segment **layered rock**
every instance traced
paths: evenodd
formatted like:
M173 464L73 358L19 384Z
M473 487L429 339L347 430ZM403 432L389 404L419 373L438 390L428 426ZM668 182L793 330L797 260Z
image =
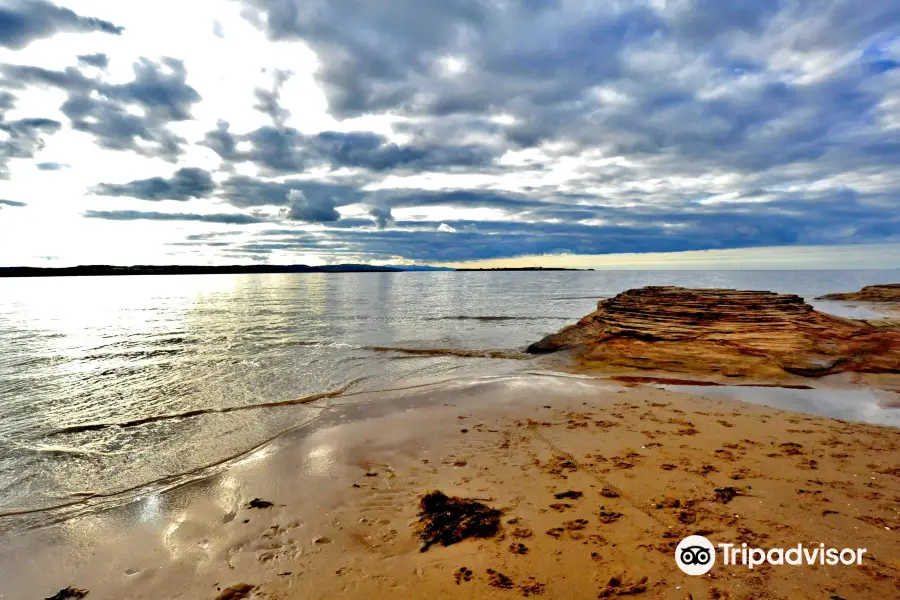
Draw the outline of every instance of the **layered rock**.
M887 284L866 286L856 292L827 294L816 299L819 300L840 300L853 301L876 302L885 302L900 303L900 283L895 284Z
M768 292L650 286L627 291L598 303L598 309L578 322L529 346L528 353L545 353L574 348L581 362L590 367L717 374L732 376L775 378L791 375L814 377L846 371L881 373L900 373L900 331L880 329L865 323L817 312L798 296Z

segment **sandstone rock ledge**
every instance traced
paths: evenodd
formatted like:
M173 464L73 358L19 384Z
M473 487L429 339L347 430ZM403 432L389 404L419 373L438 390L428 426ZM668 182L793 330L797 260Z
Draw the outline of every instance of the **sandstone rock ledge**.
M770 292L649 286L630 290L598 303L598 309L578 322L529 346L527 352L536 354L574 348L582 366L600 369L665 371L724 375L729 377L782 378L790 375L817 377L841 372L900 373L900 330L877 328L866 323L817 312L798 296Z
M818 300L840 300L870 302L885 302L900 303L900 283L896 284L887 284L866 286L856 292L827 294L816 299Z

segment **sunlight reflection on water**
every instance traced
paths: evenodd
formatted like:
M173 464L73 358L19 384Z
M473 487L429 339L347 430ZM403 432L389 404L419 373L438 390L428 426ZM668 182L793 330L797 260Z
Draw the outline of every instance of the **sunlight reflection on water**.
M6 490L0 499L0 512L59 504L86 490L109 493L191 471L240 453L319 414L314 406L299 405L228 413L192 414L303 397L350 386L349 391L403 387L443 379L528 370L530 362L445 356L414 356L366 350L369 345L419 349L517 350L594 310L598 299L642 285L680 285L698 287L732 287L798 293L811 301L816 295L896 280L896 271L718 271L692 272L601 271L593 272L396 273L90 277L0 280L0 485ZM123 423L149 418L140 426L108 427L63 434L53 432L71 426ZM860 309L828 302L828 310L843 314Z

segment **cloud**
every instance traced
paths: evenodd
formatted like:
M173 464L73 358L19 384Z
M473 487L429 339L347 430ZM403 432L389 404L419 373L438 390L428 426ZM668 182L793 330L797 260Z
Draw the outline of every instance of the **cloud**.
M888 24L900 21L900 5L889 0L875 0L862 8L848 0L735 3L695 0L619 4L562 2L488 3L464 0L394 3L348 10L350 2L243 0L272 40L304 40L318 56L317 78L328 99L330 112L338 118L390 115L396 131L406 135L405 147L464 147L469 144L493 158L460 167L460 171L488 173L493 179L481 189L463 189L447 183L441 191L361 185L355 190L334 190L342 203L362 202L393 209L414 208L427 215L432 207L492 210L495 221L463 225L451 220L440 221L471 238L475 251L453 246L442 254L511 255L526 246L535 251L559 248L575 252L678 250L806 243L812 244L876 242L897 239L898 221L891 211L900 192L900 181L892 175L900 155L900 144L893 139L898 120L888 107L900 102L900 46ZM368 169L373 177L404 168L404 162L347 160L341 152L311 152L310 140L298 139L283 147L304 149L302 160L288 161L298 171L316 164L316 156L326 155L333 164ZM416 259L434 255L428 248L403 246L412 221L394 227L395 251ZM349 156L370 155L376 144L364 137L344 141ZM427 173L448 161L409 161L409 173ZM531 239L510 244L497 232L527 231ZM374 236L366 248L376 252Z
M203 143L215 152L227 163L251 162L275 175L301 172L313 167L352 168L381 172L396 170L411 172L449 169L453 167L481 168L490 166L500 154L499 149L474 145L444 145L436 143L400 145L391 142L382 135L368 132L346 132L326 131L312 135L303 134L296 129L279 125L286 117L286 112L277 105L271 93L260 90L255 90L260 103L255 107L270 115L276 122L276 126L264 126L243 135L232 135L228 122L220 121L216 129L207 133ZM242 141L251 147L243 152L237 151L237 147Z
M108 68L109 61L108 56L103 53L94 53L96 54L79 55L78 58L79 63L86 65L104 69Z
M378 229L384 229L390 223L395 222L390 207L385 207L375 206L370 209L369 214L374 220Z
M69 168L69 165L63 163L53 162L42 162L37 164L37 168L42 171L54 171Z
M8 168L8 164L11 159L33 158L37 152L44 147L44 136L55 133L61 129L61 123L53 119L39 118L28 118L9 121L4 119L4 115L0 112L0 132L4 133L6 139L0 138L0 179L8 179L10 174Z
M250 61L245 86L216 87L222 73L193 56L187 66L174 58L137 61L132 78L102 69L102 64L124 65L125 55L83 55L70 67L0 65L0 174L9 175L16 160L43 160L43 142L54 160L66 161L64 136L50 137L64 126L89 134L100 148L130 152L128 163L160 158L173 164L153 178L96 176L98 193L150 200L221 201L245 216L276 222L286 231L244 238L185 240L259 258L268 252L315 251L324 259L447 261L547 253L663 252L792 244L814 246L898 241L900 219L897 215L900 107L900 4L892 0L764 0L735 3L701 0L594 2L571 0L398 0L386 4L353 0L237 0L246 19L268 36L247 36L216 13L197 20L209 41ZM31 97L46 88L50 103L62 92L62 124L46 112L30 114ZM183 214L104 211L119 218L209 219L187 208ZM228 38L216 39L209 31L217 17L230 29ZM328 103L326 119L314 113L319 92ZM159 37L153 55L166 55L168 40ZM260 207L279 216L271 219L249 212ZM315 53L314 68L306 62L307 49ZM214 68L233 70L224 58ZM320 89L304 88L311 76Z
M233 214L226 214L164 213L159 212L128 210L116 210L110 211L88 210L82 216L89 218L119 221L149 220L156 221L188 221L225 224L250 224L267 222L268 219L251 215L237 213Z
M525 109L532 99L542 104L575 100L585 83L614 75L618 72L617 49L627 41L649 37L663 27L655 13L642 6L622 10L610 5L560 2L488 3L471 0L430 1L402 0L389 4L360 7L350 0L298 2L275 0L248 0L244 2L259 11L259 20L274 39L303 39L318 55L320 62L318 77L328 97L331 110L338 116L356 116L374 111L397 110L417 113L486 112L490 109L519 102ZM461 65L455 69L447 69L448 64Z
M338 207L363 202L367 202L385 209L398 208L424 208L438 206L461 208L491 208L510 212L535 211L556 207L562 209L571 208L564 204L554 203L523 193L484 189L461 189L431 190L415 188L390 188L368 191L364 189L371 181L367 178L352 180L343 179L334 181L306 179L286 179L274 181L246 176L233 176L222 183L222 197L233 206L243 207L271 205L276 206L288 204L287 196L294 189L316 202L327 200Z
M287 219L315 223L325 223L338 221L340 218L340 214L336 209L334 201L326 197L321 197L313 199L309 199L300 190L291 190L288 194L289 207L286 212Z
M9 110L14 107L16 99L14 95L8 91L0 90L0 119L4 116L5 112Z
M289 117L289 112L280 105L281 90L284 83L290 78L291 74L289 71L279 70L274 71L274 81L272 90L267 90L258 88L253 91L258 103L253 107L270 117L275 127L283 127L285 120Z
M57 6L43 0L11 0L6 6L0 6L0 46L13 50L20 50L35 40L50 37L59 32L101 32L120 36L124 29L107 21L95 18L81 16L69 9Z
M113 150L128 150L150 157L157 157L174 162L180 155L185 140L168 129L168 124L191 120L191 107L202 99L199 93L186 82L187 74L183 61L164 57L159 63L143 58L133 64L133 79L125 83L109 83L99 78L89 77L73 67L57 71L32 66L0 65L0 71L16 87L47 86L66 91L67 98L60 108L73 129L91 134L100 147Z
M22 202L0 199L0 207L4 206L13 207L23 207L28 205Z
M165 200L172 200L185 201L190 199L207 197L213 192L215 185L209 172L198 168L182 168L177 170L171 178L156 177L152 178L132 181L124 184L114 184L102 183L93 188L93 192L98 195L111 196L122 196L154 201Z
M216 239L223 237L228 237L241 234L241 231L217 231L213 232L186 235L185 240L190 241L202 241Z
M240 208L259 206L283 206L290 203L289 196L291 191L299 191L310 201L317 204L328 203L336 207L356 203L367 195L360 189L362 184L346 183L334 183L326 181L287 179L279 182L266 180L245 176L233 176L222 183L222 197L229 203Z
M535 147L549 141L569 144L574 155L591 147L610 156L629 156L662 162L669 170L723 168L750 171L830 157L828 152L850 141L859 152L887 163L876 127L858 127L875 118L887 83L873 79L871 71L852 60L861 42L885 33L885 24L900 20L900 7L891 0L873 0L860 12L850 0L832 0L826 3L765 1L736 7L708 0L632 4L555 2L484 3L473 0L395 2L388 6L357 7L351 0L297 2L278 0L243 0L258 12L256 20L275 39L303 39L318 55L317 76L329 100L329 110L340 118L377 113L416 118L424 132L446 131L444 120L505 115L512 121L500 128L508 146ZM891 70L894 61L879 57L877 64Z
M390 230L371 229L365 219L342 219L337 222L320 221L325 227L315 239L315 247L330 256L352 260L386 260L401 259L425 262L448 262L545 254L599 254L645 252L670 252L793 245L818 246L893 241L900 242L900 219L892 203L845 190L813 196L787 193L772 200L762 193L721 203L708 203L703 199L691 203L690 207L646 206L598 206L578 216L579 222L565 221L549 222L545 219L555 204L532 199L532 209L545 217L540 220L398 220ZM259 240L245 250L255 255L300 248L295 242L296 231L275 229L258 232ZM466 198L478 198L475 190L468 194L455 193ZM305 241L302 248L310 249L313 242ZM245 251L238 243L234 252ZM564 216L567 208L564 204L560 210Z

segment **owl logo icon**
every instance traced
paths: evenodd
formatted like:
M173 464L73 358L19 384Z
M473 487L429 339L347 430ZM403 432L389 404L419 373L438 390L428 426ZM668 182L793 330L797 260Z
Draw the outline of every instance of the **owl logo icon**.
M675 560L677 565L684 573L694 576L706 574L711 569L715 562L715 550L713 545L709 540L702 536L689 536L680 541L675 550Z

